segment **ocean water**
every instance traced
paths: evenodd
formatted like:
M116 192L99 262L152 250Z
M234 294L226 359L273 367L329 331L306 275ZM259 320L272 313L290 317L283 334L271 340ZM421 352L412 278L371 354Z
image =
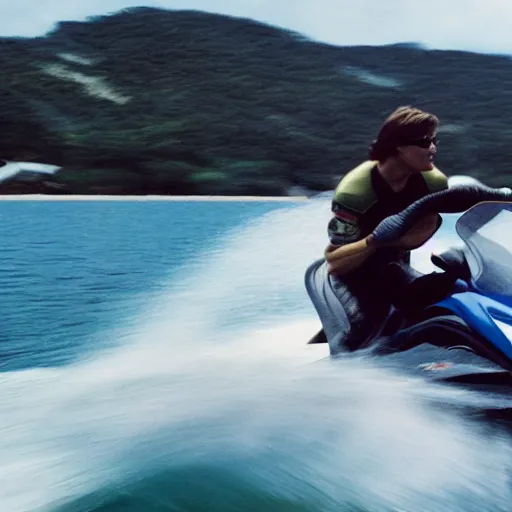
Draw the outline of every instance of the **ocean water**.
M374 511L378 512L511 511L511 443L506 434L461 417L454 406L472 398L463 393L441 389L396 373L365 357L330 362L325 347L305 345L319 325L305 293L302 276L307 265L322 254L330 203L322 198L304 203L264 202L69 201L1 201L0 206L0 312L0 508L1 512L78 511L126 512L187 511ZM422 270L430 270L429 252L456 242L451 232L454 218L447 218L443 229L428 246L414 254L413 263Z

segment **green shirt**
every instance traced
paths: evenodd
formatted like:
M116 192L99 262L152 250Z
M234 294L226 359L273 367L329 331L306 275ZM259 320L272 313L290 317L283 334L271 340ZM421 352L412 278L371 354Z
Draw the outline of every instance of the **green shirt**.
M403 189L398 192L394 192L378 171L376 161L366 161L345 175L335 190L332 205L333 217L329 223L328 230L331 243L335 245L342 245L360 240L369 235L381 221L391 215L398 213L419 199L431 193L440 191L448 188L448 180L445 174L436 168L428 171L411 175Z

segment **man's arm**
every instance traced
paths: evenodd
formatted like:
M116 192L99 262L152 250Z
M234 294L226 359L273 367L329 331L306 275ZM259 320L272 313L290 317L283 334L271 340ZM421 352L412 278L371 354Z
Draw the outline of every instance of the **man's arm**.
M339 276L344 275L358 268L369 256L375 252L376 248L368 246L367 240L361 238L360 221L360 217L349 210L338 208L333 218L328 225L328 230L330 242L326 249L324 254L327 264L328 272Z
M340 246L329 244L325 251L325 257L327 264L327 269L329 273L339 276L347 274L356 269L364 263L370 255L376 251L376 246L369 246L366 239Z
M388 246L409 250L413 250L419 248L431 238L438 230L441 224L441 217L437 214L431 214L426 216L415 224L406 234L397 241Z
M325 250L325 256L328 272L334 275L339 276L345 275L358 268L366 261L368 257L376 252L379 247L393 247L405 250L412 250L422 246L425 243L433 236L440 226L439 216L435 213L426 217L413 226L405 235L395 242L387 244L378 244L373 241L371 235L365 238L350 242L348 241L351 237L335 236L331 236L331 242ZM329 225L329 234L331 234L331 225L334 224L334 218ZM352 233L352 239L356 237L356 233ZM338 228L338 232L341 231L343 236L343 229ZM342 244L345 239L348 243Z

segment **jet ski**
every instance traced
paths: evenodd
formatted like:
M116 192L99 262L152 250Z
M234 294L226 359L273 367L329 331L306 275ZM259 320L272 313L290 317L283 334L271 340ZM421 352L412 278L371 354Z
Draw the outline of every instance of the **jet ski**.
M409 374L420 376L432 381L458 386L481 392L492 399L482 409L485 415L512 423L512 192L508 189L492 189L482 186L459 186L422 198L402 212L383 221L372 233L377 241L392 241L398 239L423 215L430 213L462 213L456 224L456 232L462 243L462 248L454 247L439 255L432 255L431 261L443 271L455 273L457 280L454 293L414 314L412 319L392 307L382 325L377 326L371 340L355 352L363 352ZM305 286L322 324L322 329L309 343L328 343L332 357L344 357L342 333L346 331L347 316L335 294L323 260L318 260L309 266L305 275Z

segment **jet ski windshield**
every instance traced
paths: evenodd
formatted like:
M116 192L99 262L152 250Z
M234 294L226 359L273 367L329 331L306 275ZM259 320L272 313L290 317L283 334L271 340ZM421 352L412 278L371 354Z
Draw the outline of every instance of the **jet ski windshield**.
M482 202L471 208L458 219L456 229L458 234L468 247L472 256L469 261L475 288L485 295L491 296L512 297L512 237L511 233L512 219L512 203L506 202Z

